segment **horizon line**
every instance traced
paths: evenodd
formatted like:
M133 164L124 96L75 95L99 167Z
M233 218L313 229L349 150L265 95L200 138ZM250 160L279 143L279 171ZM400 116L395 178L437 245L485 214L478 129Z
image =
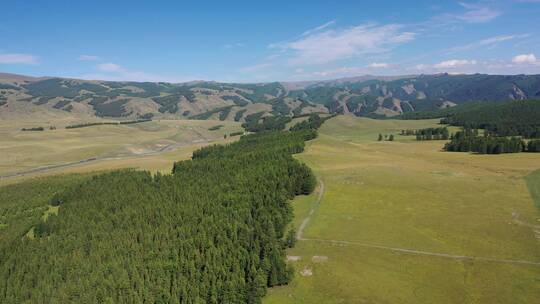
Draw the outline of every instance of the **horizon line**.
M491 76L540 76L540 74L528 74L524 73L512 74L500 74L478 73L453 73L445 72L428 74L430 73L391 75L385 75L365 74L334 78L324 78L308 80L301 80L287 81L277 80L260 82L252 81L254 82L246 81L226 81L214 80L196 79L178 82L172 81L151 81L129 80L116 80L92 79L74 76L56 76L44 75L40 76L20 74L0 71L0 80L8 78L4 76L9 76L23 78L48 79L52 79L56 78L65 79L85 81L114 82L155 83L184 84L199 82L230 83L247 84L285 83L309 83L328 82L353 79L355 78L370 77L374 79L381 78L380 80L385 81L384 78L403 78L429 76L438 76L442 75L449 76L484 75Z

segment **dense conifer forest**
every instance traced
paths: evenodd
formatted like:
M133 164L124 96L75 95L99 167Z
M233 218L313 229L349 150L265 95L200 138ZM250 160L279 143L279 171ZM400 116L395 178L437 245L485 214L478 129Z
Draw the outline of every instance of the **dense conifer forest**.
M492 103L486 102L478 102L466 104L438 111L429 111L409 113L399 116L402 119L426 119L441 118L441 124L445 124L470 128L475 129L484 129L493 136L521 136L525 138L540 138L540 100L523 100L521 101L516 101Z
M458 105L457 106L434 110L425 110L413 112L407 112L395 117L396 118L406 120L415 120L430 119L443 118L458 114L460 113L478 110L498 104L502 104L505 102L480 102L476 101ZM379 116L381 118L385 118L380 116Z
M452 136L451 141L445 144L444 149L445 151L456 152L475 152L481 154L498 154L507 153L530 152L540 152L538 148L538 143L540 140L530 140L528 143L518 137L499 137L491 135L487 132L481 137L477 129L464 128L466 129L458 132Z
M9 186L2 191L2 200L11 200L7 207L2 205L2 219L8 226L0 231L0 303L10 303L260 303L267 287L288 284L294 271L285 263L285 249L294 244L294 232L285 230L292 218L292 210L289 202L295 195L312 193L317 182L310 168L293 158L292 154L302 152L306 141L316 137L316 128L325 120L313 116L290 131L267 131L244 136L236 143L206 147L194 152L192 159L175 163L171 175L154 175L144 171L123 170L66 180L62 183L41 185L34 183ZM33 196L25 191L25 186L32 190Z
M280 117L272 116L268 116L261 119L263 120L259 122L259 118L246 120L246 122L242 125L247 131L252 132L257 132L274 130L275 131L284 130L286 126L292 119L286 116L278 116Z
M530 140L527 144L527 151L530 152L540 152L540 139L533 139L535 140Z
M325 121L332 118L336 116L338 114L334 114L323 118L316 114L311 114L308 119L298 123L291 127L290 131L312 130L317 130L324 122Z
M486 132L494 136L521 136L525 138L540 138L540 101L534 100L516 101L500 104L492 104L488 106L480 107L474 110L456 113L442 119L440 123L476 129L485 129Z
M540 134L540 100L521 100L517 101L494 103L478 102L434 112L423 112L409 113L401 116L402 119L418 119L441 118L440 124L463 127L462 131L450 136L446 127L417 130L402 130L402 135L416 135L417 140L444 139L452 139L444 147L444 151L461 152L475 152L481 154L493 154L527 152L540 152L538 145ZM479 136L478 129L483 129L483 135Z

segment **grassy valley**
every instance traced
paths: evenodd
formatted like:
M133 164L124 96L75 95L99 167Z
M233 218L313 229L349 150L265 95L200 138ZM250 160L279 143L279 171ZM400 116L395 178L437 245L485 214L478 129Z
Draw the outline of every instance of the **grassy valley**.
M441 152L441 141L416 141L414 136L400 136L400 130L436 127L439 120L423 120L411 121L359 119L339 115L324 124L317 139L309 143L305 152L297 156L312 168L325 186L321 201L317 205L317 194L295 199L294 204L296 229L314 211L303 231L303 238L288 252L289 262L296 268L296 277L288 287L272 288L264 303L533 303L540 291L538 281L540 270L540 236L537 231L540 224L540 209L533 199L537 199L537 178L540 161L537 154L510 154L496 156ZM376 140L379 133L396 135L393 142Z
M483 0L426 2L388 1L255 1L247 3L237 1L75 1L50 1L10 1L0 19L0 150L0 304L98 303L110 304L540 304L540 28L537 23L540 0Z
M359 113L311 115L293 111L286 96L269 104L252 101L273 94L287 94L276 83L239 95L269 109L250 112L239 98L225 98L236 105L221 106L183 120L171 115L110 117L45 108L37 104L11 103L0 122L0 176L0 277L1 302L42 302L53 297L61 302L244 303L530 303L540 291L537 279L540 273L540 208L538 182L540 161L538 153L510 153L490 155L479 152L445 152L446 142L461 139L462 132L483 140L507 140L520 145L537 140L538 102L534 100L493 103L470 103L439 111L404 114L399 119L355 117ZM243 115L234 114L239 106ZM330 107L327 112L341 112Z

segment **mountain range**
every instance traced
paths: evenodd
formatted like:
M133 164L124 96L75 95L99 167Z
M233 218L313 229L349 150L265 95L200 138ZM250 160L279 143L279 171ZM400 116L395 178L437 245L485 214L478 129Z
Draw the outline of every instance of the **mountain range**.
M434 75L416 75L389 77L366 76L320 81L253 83L223 83L211 81L197 81L177 84L161 82L124 82L74 79L53 77L31 77L4 73L0 73L0 112L8 112L12 109L23 107L37 107L52 111L63 111L92 116L122 118L168 118L211 119L244 121L251 115L296 116L315 112L322 113L349 113L359 116L370 116L377 115L392 116L409 112L440 109L474 101L489 101L522 100L540 97L540 75L487 75L483 74L463 75L438 74Z

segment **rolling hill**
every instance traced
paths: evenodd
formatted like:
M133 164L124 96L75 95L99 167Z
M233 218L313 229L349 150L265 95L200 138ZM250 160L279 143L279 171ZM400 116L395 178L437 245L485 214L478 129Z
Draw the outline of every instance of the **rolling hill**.
M36 107L49 111L63 111L81 115L104 117L147 118L153 117L164 118L209 119L244 121L252 115L296 116L315 112L328 113L351 113L357 116L383 115L388 116L424 110L434 110L474 101L489 101L520 100L540 97L540 75L525 75L505 76L476 74L472 75L451 75L447 74L391 77L366 76L323 81L297 82L277 82L253 84L241 83L223 83L208 81L200 81L176 84L160 82L127 82L95 81L48 77L39 78L0 73L0 112L7 113L21 108Z

